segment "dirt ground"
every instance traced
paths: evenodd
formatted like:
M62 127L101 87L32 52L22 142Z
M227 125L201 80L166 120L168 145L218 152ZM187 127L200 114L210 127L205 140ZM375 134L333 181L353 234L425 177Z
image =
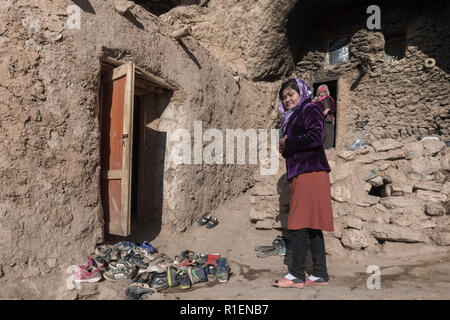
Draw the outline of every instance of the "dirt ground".
M219 253L226 258L231 266L231 276L228 283L209 282L195 285L189 289L169 288L158 294L151 295L152 299L209 300L256 300L265 299L282 300L343 299L349 300L360 299L450 299L450 248L442 248L439 254L418 256L406 255L398 259L394 259L382 253L365 257L362 253L351 252L345 257L326 256L330 277L330 286L319 288L291 289L274 288L271 284L286 274L290 256L273 256L265 258L257 258L254 249L255 245L270 245L273 239L282 232L275 230L256 230L248 219L249 195L245 194L240 197L229 201L223 206L211 213L221 221L215 228L211 229L194 225L185 232L177 235L161 234L151 242L158 250L172 257L187 249L198 252L211 253ZM113 282L103 280L97 283L83 283L79 289L67 290L67 272L61 267L60 271L52 273L46 276L15 281L0 279L0 299L40 299L123 300L127 299L124 293L128 280ZM368 265L378 265L381 270L380 289L367 289L367 279L374 273L367 273ZM137 242L145 239L147 227L142 226L134 233Z

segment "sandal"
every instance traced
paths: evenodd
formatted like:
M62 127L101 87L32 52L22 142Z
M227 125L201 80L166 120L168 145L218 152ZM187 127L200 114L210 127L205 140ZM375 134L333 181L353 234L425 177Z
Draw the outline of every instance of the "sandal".
M212 217L213 216L209 213L206 213L198 222L199 225L202 226L209 222L209 221Z
M129 279L133 278L134 270L135 269L129 269L121 267L120 267L116 269L112 269L104 273L104 277L108 280L115 281L123 279Z
M210 229L211 228L215 227L219 222L217 218L211 218L206 225L206 227Z
M129 255L130 262L138 267L142 269L144 269L148 267L148 264L144 262L142 258L139 254L134 254L132 251Z
M163 271L165 272L159 273L157 273L152 280L150 286L158 291L158 292L168 288L169 286L167 276L167 272Z
M156 289L152 288L146 283L132 283L126 288L125 293L128 298L132 300L144 300L148 299L149 296L155 293L158 293Z
M122 260L124 261L112 262L109 265L109 267L112 269L120 269L118 268L127 269L135 269L136 265L131 262L127 260Z
M273 286L277 287L286 288L298 288L303 289L305 286L305 282L304 282L300 280L297 280L301 282L295 282L284 277L280 280L276 280L273 285Z

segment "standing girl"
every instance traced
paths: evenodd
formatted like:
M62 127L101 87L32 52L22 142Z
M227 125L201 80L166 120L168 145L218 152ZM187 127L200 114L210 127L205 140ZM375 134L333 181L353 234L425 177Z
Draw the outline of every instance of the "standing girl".
M286 160L287 168L287 176L290 186L290 208L287 227L291 234L293 261L289 269L289 274L280 280L275 281L274 286L303 288L304 286L327 285L329 279L326 266L325 245L322 231L333 231L333 219L329 175L330 169L323 146L324 134L324 115L319 104L312 101L312 92L303 80L291 79L282 84L279 94L279 109L282 114L287 114L282 123L280 145L280 151ZM313 264L313 272L306 280L305 265L308 241L311 249Z

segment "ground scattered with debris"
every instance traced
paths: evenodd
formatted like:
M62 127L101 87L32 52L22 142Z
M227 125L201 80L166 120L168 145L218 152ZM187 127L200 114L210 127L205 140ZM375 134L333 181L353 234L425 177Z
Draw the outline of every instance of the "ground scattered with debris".
M255 245L270 245L273 239L281 232L277 230L256 230L248 218L249 202L249 194L229 201L211 214L219 218L220 223L212 229L194 225L182 234L161 234L151 242L161 252L173 257L186 249L207 253L219 253L226 257L231 266L231 276L228 283L210 282L195 285L189 289L170 288L151 296L154 299L208 300L265 299L428 299L450 299L450 247L432 247L422 255L417 255L415 250L381 252L377 255L365 256L362 252L350 251L348 256L327 256L330 279L330 286L321 288L285 289L272 287L272 282L286 274L290 256L272 256L265 258L256 258ZM112 282L105 280L95 283L82 283L80 289L68 290L66 284L68 275L64 269L45 276L13 281L0 278L0 299L73 299L94 300L113 299L126 300L125 289L129 281L123 280ZM368 265L378 265L381 270L381 289L367 289L367 280L374 273L367 273ZM136 233L136 243L145 238L145 226Z

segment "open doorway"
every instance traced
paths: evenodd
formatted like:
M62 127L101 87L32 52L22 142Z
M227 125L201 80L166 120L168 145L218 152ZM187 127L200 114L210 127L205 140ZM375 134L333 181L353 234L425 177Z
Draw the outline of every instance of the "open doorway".
M335 148L336 146L337 121L336 121L338 114L338 99L337 101L338 93L338 78L327 78L325 79L318 80L313 83L314 96L318 95L317 89L322 85L326 85L328 87L331 98L335 108L334 112L330 112L325 118L324 135L325 133L324 144L325 149Z
M100 110L99 114L100 134L100 168L101 174L100 191L105 223L105 234L126 237L131 235L132 224L136 224L146 220L152 220L159 224L156 228L160 228L162 210L165 144L166 138L165 132L160 132L155 120L159 118L171 99L172 93L172 87L164 84L161 79L138 70L132 62L112 63L102 62L100 93Z

